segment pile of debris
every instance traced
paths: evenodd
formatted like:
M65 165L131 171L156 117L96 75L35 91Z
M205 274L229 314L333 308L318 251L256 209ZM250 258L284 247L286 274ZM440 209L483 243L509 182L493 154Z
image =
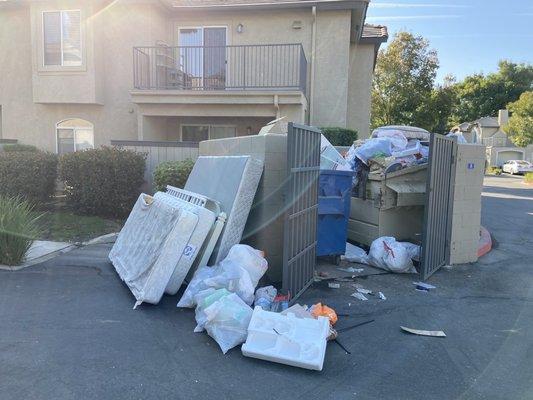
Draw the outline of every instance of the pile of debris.
M372 133L371 138L363 140L357 140L350 148L346 154L345 158L351 170L355 172L353 184L354 192L357 192L358 185L367 179L369 173L385 174L413 166L428 163L430 133L422 128L403 126L385 126L375 129Z

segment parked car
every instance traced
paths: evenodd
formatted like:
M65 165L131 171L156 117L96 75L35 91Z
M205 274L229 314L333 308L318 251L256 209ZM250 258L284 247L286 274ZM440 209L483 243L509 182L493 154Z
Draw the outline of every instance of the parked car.
M533 166L530 162L522 160L509 160L504 163L502 167L503 172L505 172L513 175L514 174L523 174L527 172L533 172Z

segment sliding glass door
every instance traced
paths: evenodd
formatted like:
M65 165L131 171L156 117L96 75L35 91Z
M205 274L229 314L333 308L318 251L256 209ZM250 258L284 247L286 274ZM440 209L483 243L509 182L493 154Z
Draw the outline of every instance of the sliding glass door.
M226 27L193 27L191 28L180 28L178 38L180 49L180 65L181 69L185 74L185 80L190 88L211 90L224 89L226 81Z

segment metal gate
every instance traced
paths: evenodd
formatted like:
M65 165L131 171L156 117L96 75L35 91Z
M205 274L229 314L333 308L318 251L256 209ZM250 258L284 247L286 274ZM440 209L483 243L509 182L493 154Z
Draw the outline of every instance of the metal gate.
M457 153L457 143L455 139L432 133L430 141L426 195L420 269L420 279L425 280L441 267L449 263L454 190L455 166L455 160Z
M318 129L289 122L287 140L287 176L285 190L284 238L282 288L291 294L293 302L313 282L316 260L316 247L318 196L318 187L320 167L320 147L321 133Z

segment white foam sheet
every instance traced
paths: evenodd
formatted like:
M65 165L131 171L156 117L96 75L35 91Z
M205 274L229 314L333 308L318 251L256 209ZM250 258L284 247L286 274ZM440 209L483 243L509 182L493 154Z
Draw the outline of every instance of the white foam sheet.
M174 295L177 293L187 274L198 257L209 233L216 219L214 212L202 207L182 200L163 192L157 192L154 196L155 199L174 207L189 211L198 217L198 223L191 236L184 253L176 265L165 290L166 294Z
M299 318L290 312L285 315L264 310L256 305L249 325L247 339L241 348L242 353L246 356L308 369L322 371L329 331L329 320L323 316L317 319L307 318Z
M198 223L198 216L186 210L175 207L141 193L110 253L109 258L121 278L128 286L137 300L136 306L143 302L155 304L159 302L178 263L183 254Z
M227 219L210 261L211 266L224 259L233 245L240 243L244 229L263 170L263 162L247 156L201 156L196 161L184 189L196 193L212 198L220 203L221 210L227 214Z

